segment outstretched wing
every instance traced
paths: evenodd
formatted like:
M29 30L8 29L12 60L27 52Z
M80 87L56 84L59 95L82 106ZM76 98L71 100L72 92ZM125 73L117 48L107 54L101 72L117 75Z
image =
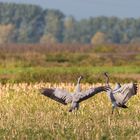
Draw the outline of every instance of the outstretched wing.
M114 95L114 97L117 103L124 104L132 97L130 96L133 96L137 94L137 84L131 83L127 84L126 84L122 86L122 87L117 90L113 91Z
M67 92L67 91L56 88L57 89L44 88L42 90L41 88L41 93L46 96L56 101L65 105L66 105L72 101L72 95Z
M80 92L73 95L73 102L77 102L78 103L83 101L97 94L98 93L103 92L101 91L105 91L109 88L105 86L99 86L101 87L94 88L90 88L90 89L83 92Z

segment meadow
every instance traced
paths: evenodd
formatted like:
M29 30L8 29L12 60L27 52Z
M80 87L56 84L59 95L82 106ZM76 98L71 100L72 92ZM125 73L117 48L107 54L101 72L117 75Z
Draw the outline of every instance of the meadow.
M128 109L119 109L119 115L116 110L112 116L111 111L111 104L108 99L105 93L98 94L90 99L85 101L81 103L79 110L71 113L67 111L71 105L64 106L40 94L39 89L43 87L56 87L68 90L68 91L73 92L75 84L73 83L42 83L26 84L28 83L8 84L0 85L0 139L7 140L47 140L61 140L66 140L70 139L75 140L89 140L93 139L102 140L110 140L108 139L117 140L123 140L127 139L132 140L139 140L140 136L140 100L140 91L138 91L138 95L133 97L128 103ZM80 84L83 90L87 89L90 87L95 87L101 85L100 83L96 84L89 84ZM140 89L140 84L138 84L138 88ZM115 85L111 84L113 86Z
M119 45L112 44L95 46L79 44L50 44L46 45L32 44L29 45L25 44L8 44L4 45L0 45L0 139L5 140L57 140L90 140L94 139L101 140L123 140L127 139L131 140L140 139L140 118L139 116L140 112L139 108L140 102L139 100L140 96L140 91L138 91L138 95L133 97L128 103L128 109L119 109L119 115L116 110L112 116L111 111L111 105L105 93L99 94L80 104L80 111L69 113L68 110L70 106L64 106L41 95L39 89L43 87L57 87L65 89L72 92L76 83L76 79L81 75L83 75L82 86L81 84L83 90L88 89L90 87L102 85L104 84L105 80L103 76L103 72L109 72L111 82L113 87L115 82L119 82L124 83L133 81L138 83L138 87L140 88L140 49L139 44Z
M112 44L92 46L93 45L75 44L48 44L44 45L34 44L30 45L24 44L16 45L18 44L8 44L6 45L0 45L0 82L4 84L8 82L13 83L18 83L25 82L29 83L41 82L72 82L80 75L84 75L84 83L92 83L103 82L102 73L106 71L110 73L112 78L112 82L118 81L122 82L139 81L140 77L140 49L139 44L119 45Z
M28 83L43 82L50 82L54 83L65 82L74 82L76 78L80 76L81 75L84 77L83 82L86 83L96 83L100 82L103 83L104 81L103 73L107 71L110 75L111 79L112 82L116 82L116 80L119 82L128 82L135 81L133 82L139 81L140 77L140 67L134 66L119 66L109 67L105 66L101 67L97 66L93 67L92 66L84 67L80 67L76 66L74 67L24 67L4 68L0 68L0 82L4 84L8 82L9 83L19 83L24 82Z

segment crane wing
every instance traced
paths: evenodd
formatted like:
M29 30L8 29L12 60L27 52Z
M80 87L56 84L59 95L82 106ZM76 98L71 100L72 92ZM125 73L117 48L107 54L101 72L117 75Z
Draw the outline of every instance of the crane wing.
M115 90L113 91L113 95L117 103L124 104L132 97L130 96L133 96L137 94L137 84L131 83L127 84L126 84L121 87L117 90Z
M116 83L115 88L112 90L117 90L121 87L120 83Z
M98 93L103 92L101 91L106 91L108 87L104 86L102 86L95 88L91 88L83 92L80 92L73 95L73 102L78 102L78 103L83 101L97 94Z
M67 91L60 89L56 88L56 89L47 88L43 88L42 90L41 88L41 93L46 96L56 101L65 105L66 105L72 101L72 95L67 92Z

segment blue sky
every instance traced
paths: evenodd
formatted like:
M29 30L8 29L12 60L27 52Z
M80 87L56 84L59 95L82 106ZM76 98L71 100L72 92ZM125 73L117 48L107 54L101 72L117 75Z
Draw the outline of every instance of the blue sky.
M102 16L115 16L123 18L125 17L129 17L140 18L140 0L0 0L2 2L9 2L24 3L28 3L35 4L39 5L44 8L57 9L58 9L64 13L66 16L71 15L78 19L93 17Z

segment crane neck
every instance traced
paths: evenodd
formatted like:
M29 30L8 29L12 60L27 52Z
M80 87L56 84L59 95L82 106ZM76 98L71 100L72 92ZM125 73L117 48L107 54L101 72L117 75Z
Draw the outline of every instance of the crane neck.
M106 86L109 87L110 86L109 83L109 77L105 72L106 82Z

